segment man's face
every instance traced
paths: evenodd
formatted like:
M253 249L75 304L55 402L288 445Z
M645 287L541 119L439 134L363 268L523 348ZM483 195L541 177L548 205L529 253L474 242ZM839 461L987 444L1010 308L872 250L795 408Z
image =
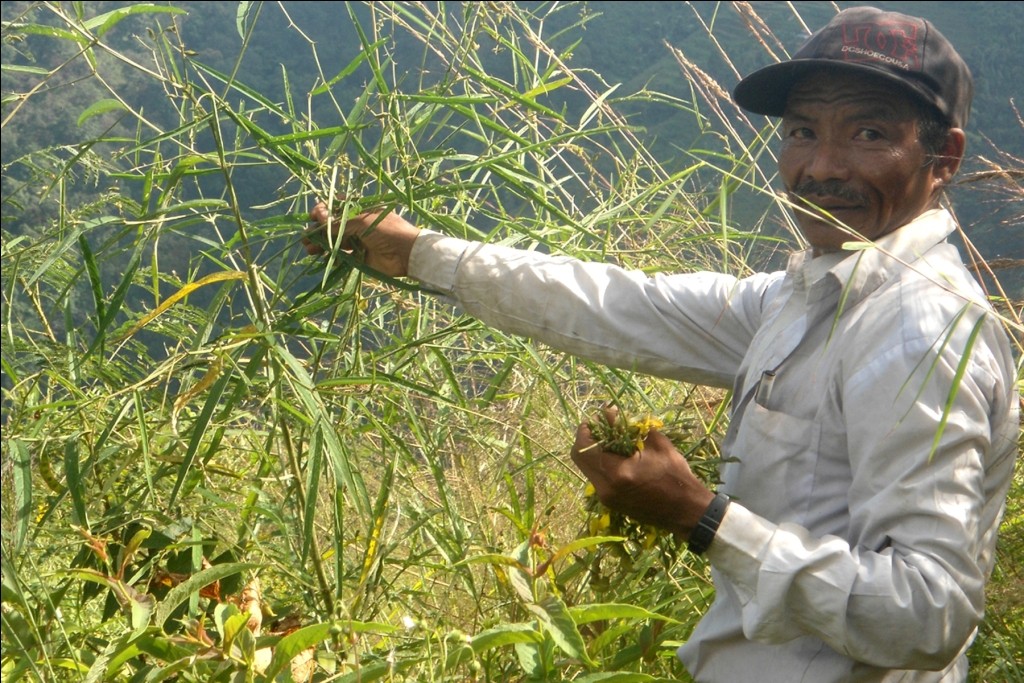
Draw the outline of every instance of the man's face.
M884 81L866 76L817 73L807 77L792 89L782 121L783 143L779 159L780 174L791 199L801 232L817 253L839 250L844 242L876 239L897 229L931 207L933 194L952 175L947 164L931 163L919 141L917 111L906 95Z

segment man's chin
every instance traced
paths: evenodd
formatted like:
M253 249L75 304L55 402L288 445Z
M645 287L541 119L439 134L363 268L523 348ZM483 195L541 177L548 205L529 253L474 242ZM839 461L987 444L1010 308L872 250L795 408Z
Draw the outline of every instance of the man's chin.
M837 226L833 221L823 219L819 220L807 218L798 222L801 232L807 242L814 248L815 252L839 251L845 243L862 239L858 234L856 228L850 226L844 227Z

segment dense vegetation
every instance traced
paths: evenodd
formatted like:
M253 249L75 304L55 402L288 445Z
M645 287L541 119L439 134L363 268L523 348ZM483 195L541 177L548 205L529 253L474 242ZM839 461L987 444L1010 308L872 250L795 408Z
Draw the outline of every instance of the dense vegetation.
M337 3L329 20L299 19L304 3L3 3L2 677L5 681L480 680L685 681L674 654L712 597L706 567L667 538L603 514L566 456L575 426L607 401L666 422L695 460L715 461L728 395L607 369L489 330L409 282L378 280L340 252L324 261L306 258L299 242L313 201L328 198L349 210L395 206L450 234L666 271L720 270L740 274L773 262L798 239L772 191L772 127L739 113L724 95L731 78L791 48L802 17L784 3L681 6L631 43L616 39L622 25L599 20L600 3ZM979 114L974 157L955 196L972 239L1020 228L1022 170L1019 117L1006 101ZM1024 514L1019 471L1004 524L989 614L972 653L974 681L1024 680ZM1024 288L1013 265L1020 245L999 236L970 253L1019 346ZM983 68L1021 84L1021 70L978 54ZM818 23L826 3L801 3Z

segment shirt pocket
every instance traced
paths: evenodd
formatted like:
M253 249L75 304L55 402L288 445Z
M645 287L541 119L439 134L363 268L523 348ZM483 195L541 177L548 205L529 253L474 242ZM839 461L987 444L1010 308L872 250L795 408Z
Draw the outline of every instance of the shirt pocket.
M750 510L776 523L791 522L804 525L813 496L821 432L820 423L766 408L751 400L743 414L729 457L737 459L723 469L723 490Z

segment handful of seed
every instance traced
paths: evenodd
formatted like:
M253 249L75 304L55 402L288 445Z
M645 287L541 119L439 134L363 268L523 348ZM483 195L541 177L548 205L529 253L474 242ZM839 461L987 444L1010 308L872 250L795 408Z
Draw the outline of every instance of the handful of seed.
M607 415L603 412L588 423L592 435L604 450L628 457L644 449L646 438L651 430L661 430L664 426L664 421L649 414L637 419L629 418L625 412L619 410L613 420L609 420Z
M664 434L687 460L693 472L711 487L717 482L717 466L721 461L709 436L685 421L674 422L667 429L665 420L648 413L635 417L620 408L612 420L603 410L588 422L592 435L602 449L628 458L644 450L646 439L653 429ZM597 497L593 485L588 483L585 492L587 519L587 533L592 536L615 535L623 537L623 541L610 547L609 555L619 560L621 570L628 570L649 555L666 567L674 563L683 544L670 533L648 524L644 524L604 506ZM609 557L598 554L591 567L594 577L604 576L601 568L602 560Z
M626 411L619 409L612 421L603 410L588 422L592 435L602 449L626 457L630 457L644 450L646 438L652 430L657 430L666 436L686 459L692 471L710 488L718 484L718 467L721 462L710 436L694 429L693 423L675 419L670 425L664 420L648 413L635 418Z

